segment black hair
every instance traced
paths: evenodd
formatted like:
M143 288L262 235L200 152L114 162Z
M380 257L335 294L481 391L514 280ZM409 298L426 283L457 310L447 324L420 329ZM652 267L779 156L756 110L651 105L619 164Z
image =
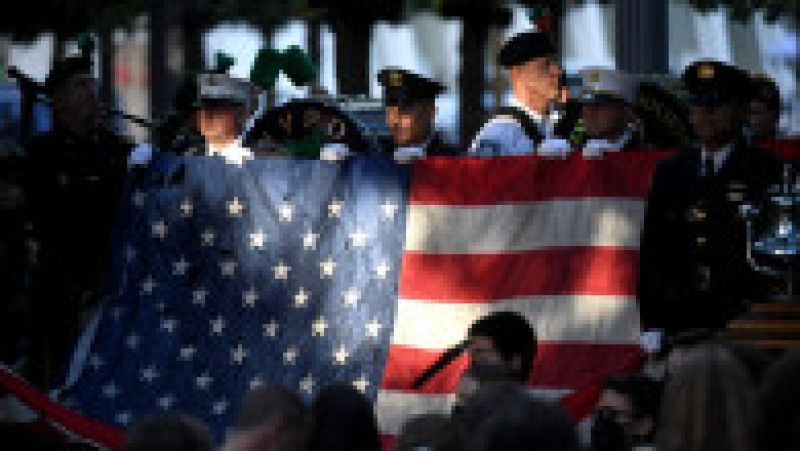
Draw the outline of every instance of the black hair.
M472 451L484 451L499 450L510 451L535 449L539 451L578 451L580 448L575 428L569 417L557 404L549 403L526 396L520 396L503 405L486 421L481 425L472 446L468 449Z
M661 383L643 374L629 374L631 375L614 376L606 379L603 385L603 389L616 392L626 397L631 405L633 416L636 418L651 418L655 424L658 422L662 389Z
M534 329L521 314L510 311L503 311L490 314L481 318L471 325L468 334L468 338L483 337L488 338L492 343L494 347L505 361L510 362L514 356L519 356L521 360L521 367L517 376L520 381L525 382L529 376L537 348L537 339Z
M136 423L127 431L124 444L124 451L212 451L212 439L208 427L199 420L182 414L166 414L146 417Z
M298 395L285 387L278 385L271 385L266 387L250 390L243 399L234 428L244 430L257 428L265 424L274 418L281 418L287 424L297 426L305 424L308 418L306 407Z
M315 451L342 449L357 451L377 451L379 444L379 435L377 421L370 402L365 396L349 384L337 383L324 388L319 394L312 405L312 423L308 450Z

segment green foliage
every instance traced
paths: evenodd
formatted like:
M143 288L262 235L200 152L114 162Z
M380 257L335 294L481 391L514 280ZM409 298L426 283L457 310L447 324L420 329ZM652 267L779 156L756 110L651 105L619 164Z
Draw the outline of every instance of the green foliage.
M315 79L317 72L316 68L309 56L301 49L297 46L291 46L284 51L282 56L283 64L282 68L289 79L296 85L301 86L309 83Z
M224 52L218 51L215 55L215 60L214 71L221 73L227 73L230 68L235 64L235 58L228 54Z
M282 52L268 47L262 48L257 54L250 73L250 80L263 89L272 89L277 79L279 71L283 71L294 84L300 86L307 84L315 79L317 71L314 65L306 53L296 46L291 46Z

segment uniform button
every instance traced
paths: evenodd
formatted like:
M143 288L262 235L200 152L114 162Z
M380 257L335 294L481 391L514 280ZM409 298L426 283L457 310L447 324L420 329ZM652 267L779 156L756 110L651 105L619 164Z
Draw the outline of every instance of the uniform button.
M705 209L699 207L695 207L693 210L693 218L697 221L701 221L705 220L706 216L706 212Z
M706 244L707 240L708 239L704 236L698 236L696 239L697 244L702 247L703 246Z

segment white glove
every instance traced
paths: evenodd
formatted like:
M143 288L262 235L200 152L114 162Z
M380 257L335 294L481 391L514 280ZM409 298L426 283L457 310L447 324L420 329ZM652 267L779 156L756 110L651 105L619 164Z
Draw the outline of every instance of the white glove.
M550 138L544 140L539 146L536 154L544 157L557 158L566 158L568 154L572 151L571 145L568 140L560 138Z
M340 161L345 159L351 155L349 148L346 144L342 143L329 143L324 145L320 152L319 159L325 161Z
M663 331L657 329L643 332L640 338L640 345L644 351L650 354L655 354L662 348L663 344Z

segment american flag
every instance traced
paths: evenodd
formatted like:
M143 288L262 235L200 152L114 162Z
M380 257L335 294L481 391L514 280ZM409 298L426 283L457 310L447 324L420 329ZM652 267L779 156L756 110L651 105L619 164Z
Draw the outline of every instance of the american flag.
M639 236L651 174L663 152L626 152L588 161L577 155L562 160L533 157L482 159L428 158L407 166L363 156L344 162L273 160L247 162L242 168L216 161L161 157L132 194L118 246L119 297L105 308L80 373L60 398L75 409L67 412L55 409L50 418L63 424L79 411L85 415L76 427L108 444L117 444L123 427L145 412L179 409L207 420L221 438L240 397L254 383L281 382L310 398L325 383L340 379L359 385L374 400L382 433L389 438L414 414L449 410L460 373L468 363L464 355L416 391L410 383L447 348L461 341L471 321L497 309L520 311L535 326L540 344L528 386L538 395L583 407L576 414L585 415L592 402L574 402L575 396L594 389L604 376L630 370L642 357L635 291ZM314 325L321 316L325 319L324 335Z
M120 251L116 262L118 293L109 299L86 354L85 364L62 396L65 404L89 416L123 429L145 413L176 411L191 413L208 423L220 441L235 415L239 401L247 389L277 381L310 399L324 386L335 381L347 381L374 399L379 389L395 314L405 221L408 170L386 159L359 159L340 164L315 161L252 161L240 167L211 158L183 158L163 156L153 163L132 191L117 240Z

